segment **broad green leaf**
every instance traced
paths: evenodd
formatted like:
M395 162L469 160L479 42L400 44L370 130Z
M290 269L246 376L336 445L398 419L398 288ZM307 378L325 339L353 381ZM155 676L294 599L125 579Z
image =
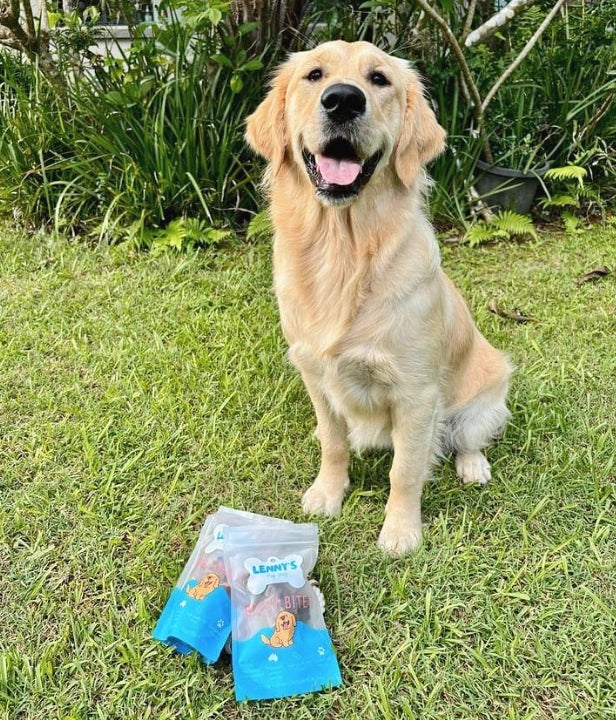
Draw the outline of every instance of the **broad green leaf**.
M239 26L238 31L240 36L243 36L259 28L259 22L247 22L249 23L244 23Z
M219 53L212 56L211 60L219 65L230 69L234 67L230 59L226 55Z
M254 59L249 61L242 66L242 70L251 71L258 70L263 68L263 64L261 60L257 59Z
M222 19L223 16L221 11L216 8L209 8L207 11L208 18L213 25L218 25Z

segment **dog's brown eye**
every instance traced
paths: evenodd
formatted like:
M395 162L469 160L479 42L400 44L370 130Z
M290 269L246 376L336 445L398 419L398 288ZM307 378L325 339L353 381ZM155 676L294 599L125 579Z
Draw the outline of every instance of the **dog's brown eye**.
M305 78L311 82L315 82L321 79L323 74L321 69L320 68L316 68L311 71Z
M378 72L374 72L370 74L370 80L374 85L381 86L386 86L390 85L388 80L382 73Z

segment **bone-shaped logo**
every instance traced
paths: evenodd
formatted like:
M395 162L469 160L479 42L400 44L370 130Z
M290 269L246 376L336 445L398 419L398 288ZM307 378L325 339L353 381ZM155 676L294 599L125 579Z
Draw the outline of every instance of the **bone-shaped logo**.
M214 529L213 538L203 550L204 553L211 553L218 550L222 551L223 547L224 529L229 526L225 524L218 524Z
M296 588L301 588L305 583L305 578L301 568L302 556L298 554L291 554L281 559L273 556L265 560L255 557L250 557L244 561L244 567L248 572L247 589L253 594L257 595L262 593L269 584L281 583L285 582Z

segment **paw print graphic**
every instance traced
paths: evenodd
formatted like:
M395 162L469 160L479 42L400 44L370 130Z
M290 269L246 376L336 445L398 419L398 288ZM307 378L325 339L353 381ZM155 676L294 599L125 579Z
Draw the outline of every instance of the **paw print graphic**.
M224 627L225 623L224 619L220 618L217 622L216 624L218 628L220 628Z
M320 656L324 656L326 651L324 647L320 646L317 649L317 651Z

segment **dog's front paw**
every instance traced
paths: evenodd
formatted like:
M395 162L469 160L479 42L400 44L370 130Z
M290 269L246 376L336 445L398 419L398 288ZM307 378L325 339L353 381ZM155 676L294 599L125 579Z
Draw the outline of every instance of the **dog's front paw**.
M474 483L480 485L486 485L491 479L491 472L490 465L483 453L477 451L468 453L458 453L455 460L456 470L463 483L468 484Z
M329 516L336 516L340 514L344 495L349 485L348 480L340 484L336 487L332 487L331 484L322 482L318 479L309 487L302 497L302 507L304 512L308 514L319 514Z
M388 516L385 521L381 530L378 541L379 547L387 554L393 556L402 556L417 549L420 545L422 540L422 529L421 522L416 523L409 522L408 518L401 515L396 516Z

